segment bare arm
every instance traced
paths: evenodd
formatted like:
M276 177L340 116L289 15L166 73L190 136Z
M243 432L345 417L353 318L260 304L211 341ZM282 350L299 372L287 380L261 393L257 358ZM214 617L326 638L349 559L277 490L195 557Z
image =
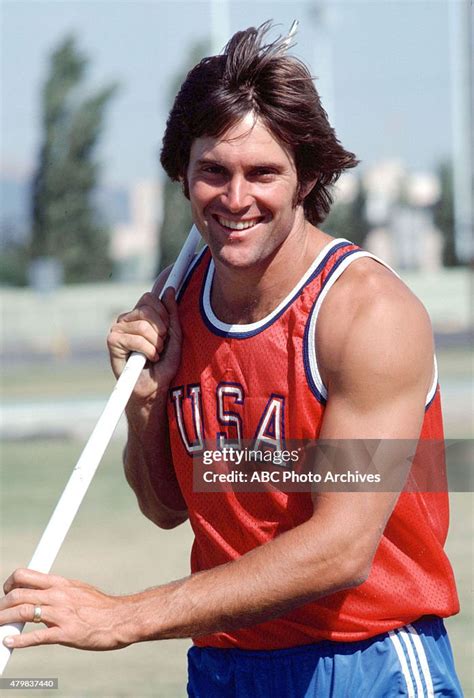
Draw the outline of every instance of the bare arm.
M158 295L166 280L169 270L165 270L160 276L152 293L144 294L132 312L121 315L111 329L108 338L108 344L112 368L117 378L122 371L129 353L134 350L144 353L148 360L126 409L128 425L128 439L124 454L124 467L126 478L136 495L141 512L159 526L165 528L172 528L187 519L187 513L173 466L169 440L167 412L167 397L169 385L178 368L181 350L181 333L176 302L173 293L168 291L162 302L158 300Z
M166 529L173 528L185 521L188 517L187 511L176 476L173 465L169 439L167 415L167 393L156 395L152 406L130 405L127 411L128 427L128 438L124 453L124 470L127 481L136 494L139 507L143 514L157 525Z
M144 640L196 636L261 622L278 616L303 603L361 583L366 579L381 535L396 500L396 493L332 493L314 496L314 513L307 522L252 551L235 561L163 586L126 597L97 596L100 592L78 582L45 577L29 571L17 571L6 583L6 591L28 584L43 592L17 588L19 594L0 606L1 623L17 619L14 609L21 606L31 615L33 603L48 603L66 584L69 598L90 618L86 640L77 621L64 617L64 625L51 619L51 628L17 638L14 646L55 642L81 647L109 649ZM332 343L322 342L318 356L330 392L321 437L326 438L370 438L417 439L423 418L424 402L431 376L432 350L430 326L424 311L414 298L396 284L387 291L385 279L370 276L358 297L349 269L346 280L329 293L319 329ZM334 319L350 300L348 322L338 329ZM105 620L98 623L99 611Z

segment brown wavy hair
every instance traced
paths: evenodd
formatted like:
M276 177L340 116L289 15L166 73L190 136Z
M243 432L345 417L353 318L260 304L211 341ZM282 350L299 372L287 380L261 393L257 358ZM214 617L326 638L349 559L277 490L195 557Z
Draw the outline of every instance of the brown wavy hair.
M182 181L185 195L189 198L186 176L192 143L197 137L219 137L250 112L260 119L279 142L293 154L299 183L296 202L303 203L305 217L313 224L321 223L329 212L332 202L331 187L345 170L356 166L358 162L354 154L343 148L329 122L307 67L298 59L287 54L287 39L281 37L271 43L265 43L265 36L272 26L271 22L266 22L257 29L253 27L235 34L225 48L223 54L205 58L189 72L177 95L167 121L160 159L165 172L174 181ZM305 184L316 179L316 184L303 200L300 193Z

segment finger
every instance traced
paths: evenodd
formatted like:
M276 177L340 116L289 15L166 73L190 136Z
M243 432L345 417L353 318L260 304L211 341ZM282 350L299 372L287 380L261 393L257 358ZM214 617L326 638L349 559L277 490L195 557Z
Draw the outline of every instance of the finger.
M159 276L156 280L151 291L153 295L158 298L162 290L165 286L167 282L169 276L172 270L172 265L168 266L163 272L161 272Z
M59 576L46 574L25 568L20 568L15 570L5 582L3 588L5 594L8 594L11 590L19 587L35 589L47 589L54 585L59 583L65 579Z
M155 324L145 320L137 320L123 325L117 324L112 327L109 334L113 336L120 335L124 336L133 335L139 336L145 338L151 345L157 345L159 340L163 341L167 334L168 329L159 319L159 322Z
M166 309L170 316L173 312L177 312L176 292L174 287L168 287L165 291L162 300L162 302Z
M19 588L21 587L13 589L0 599L0 614L6 609L25 604L33 605L35 606L47 602L46 595L52 593L48 590L41 590L29 588Z
M153 325L162 325L167 329L169 322L168 314L165 307L160 301L160 305L152 308L151 306L141 305L126 313L119 315L114 326L128 326L128 324L141 320L146 321Z
M156 313L162 317L163 321L167 321L167 313L165 308L162 302L158 296L151 292L146 292L138 302L135 307L135 309L141 310L145 313Z
M115 354L122 354L123 360L132 352L139 352L145 355L147 359L153 362L157 361L159 357L159 353L163 347L164 339L156 334L152 343L142 336L111 331L108 337L108 344Z
M0 625L4 625L16 623L43 623L47 625L53 622L51 607L38 602L39 603L24 603L10 607L0 611ZM40 620L34 620L37 607L40 607Z
M151 330L163 336L167 333L169 327L170 321L168 312L162 304L162 309L160 313L151 308L142 306L137 308L123 316L119 316L116 323L111 326L110 332L121 332L127 334L142 334L148 339L152 340Z
M3 641L4 645L11 649L16 649L40 645L60 643L60 630L56 627L50 627L52 628L39 629L29 632L5 637Z
M160 334L166 334L169 326L169 316L167 311L163 305L164 320L161 315L151 310L140 308L133 312L133 316L128 319L126 323L117 324L116 326L118 329L127 333L136 333L141 334L149 331L149 328Z

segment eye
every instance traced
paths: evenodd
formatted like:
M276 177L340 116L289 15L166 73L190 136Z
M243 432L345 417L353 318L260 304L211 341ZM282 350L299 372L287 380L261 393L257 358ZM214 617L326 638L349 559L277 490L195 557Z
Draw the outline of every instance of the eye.
M277 173L273 168L263 166L254 169L251 174L252 177L261 181L269 181L273 180Z
M207 174L215 175L219 175L223 174L224 170L225 169L218 165L208 164L210 165L204 165L201 167L201 171Z

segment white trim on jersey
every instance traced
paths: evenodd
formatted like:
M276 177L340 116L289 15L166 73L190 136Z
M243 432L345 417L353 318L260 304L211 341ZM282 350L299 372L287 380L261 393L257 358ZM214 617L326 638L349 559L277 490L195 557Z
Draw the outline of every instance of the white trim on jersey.
M429 404L433 399L435 395L437 389L438 381L438 367L437 363L436 356L434 356L434 374L432 384L428 393L426 400L425 406Z
M322 303L329 291L337 280L350 264L356 260L364 257L373 259L383 265L393 273L400 279L401 278L397 272L382 260L367 251L361 250L346 257L336 269L323 288L312 310L309 318L308 337L308 343L307 350L310 370L313 381L322 397L327 401L328 392L320 374L317 362L315 340L316 323ZM434 356L434 378L425 400L425 407L430 403L436 392L438 380L438 374L436 358Z
M182 289L187 282L188 279L195 268L206 251L208 246L204 246L202 250L197 253L189 266L183 279L179 287L176 291L176 296L180 296L179 295Z
M344 238L337 238L325 245L303 276L289 293L271 313L262 319L256 322L247 324L228 324L223 322L217 318L213 311L210 298L215 269L214 261L211 259L208 271L206 277L203 292L203 304L204 312L208 321L217 329L228 334L236 333L240 334L255 331L273 320L291 301L294 296L298 293L327 254L337 245L341 243L345 243L352 244Z

